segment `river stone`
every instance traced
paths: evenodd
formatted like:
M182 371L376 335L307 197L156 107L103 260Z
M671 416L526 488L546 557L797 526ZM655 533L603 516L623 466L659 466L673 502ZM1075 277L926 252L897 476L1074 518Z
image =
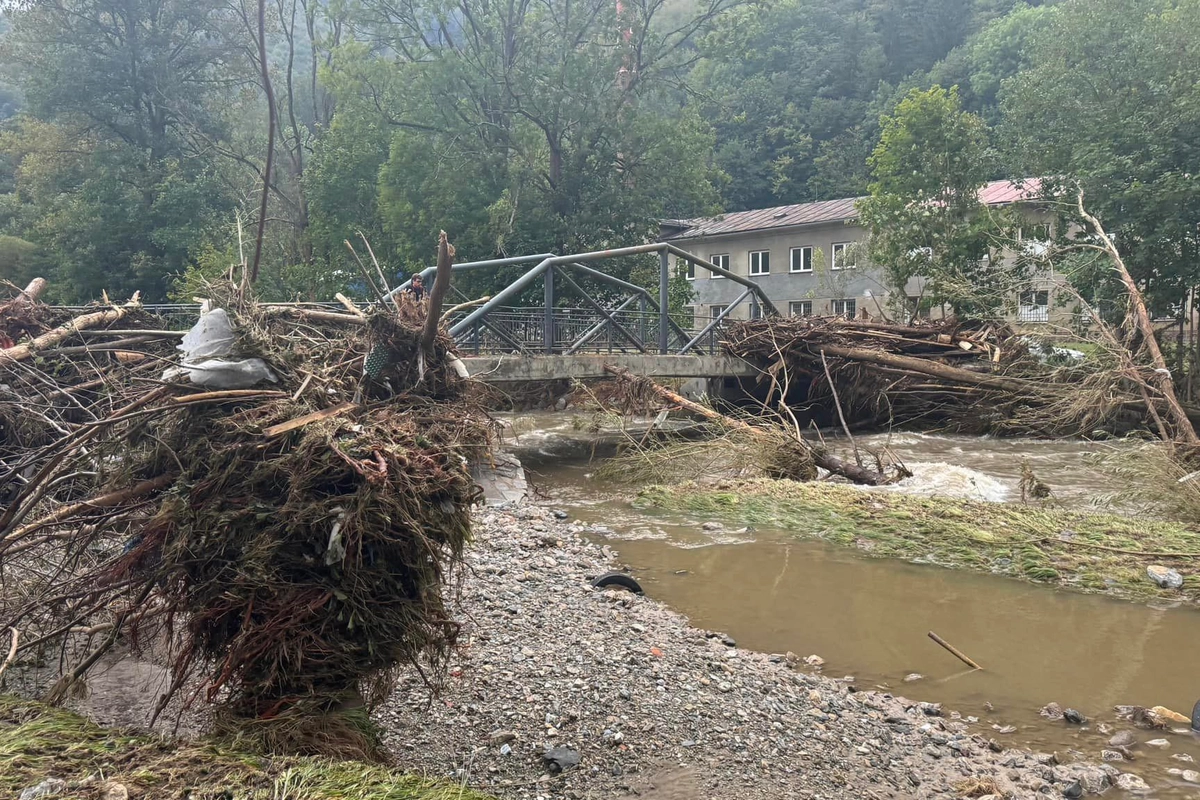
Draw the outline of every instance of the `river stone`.
M1158 565L1152 565L1147 568L1147 573L1151 580L1152 580L1162 588L1169 589L1178 589L1182 586L1183 578L1180 573L1173 569Z
M1116 762L1125 761L1124 756L1121 752L1114 750L1106 750L1101 750L1101 757L1103 761Z
M19 800L36 800L39 798L56 796L64 793L67 789L67 785L64 780L57 778L48 778L36 785L24 789L19 796Z
M1068 723L1077 724L1084 724L1088 719L1078 711L1072 708L1067 708L1063 713L1063 717Z
M1058 720L1063 718L1063 712L1059 704L1052 702L1049 703L1040 710L1040 714L1045 717L1052 720Z
M101 800L129 800L129 793L127 788L124 784L117 782L110 782L105 785L101 796Z
M1142 778L1132 773L1123 773L1116 778L1116 786L1123 791L1129 792L1140 793L1150 792L1150 788Z
M1170 747L1170 743L1167 739L1159 738L1144 742L1147 746L1166 749Z
M1193 770L1183 770L1181 774L1182 779L1190 783L1200 783L1200 772Z
M1114 747L1129 746L1135 744L1135 737L1131 731L1123 730L1111 737L1108 743Z

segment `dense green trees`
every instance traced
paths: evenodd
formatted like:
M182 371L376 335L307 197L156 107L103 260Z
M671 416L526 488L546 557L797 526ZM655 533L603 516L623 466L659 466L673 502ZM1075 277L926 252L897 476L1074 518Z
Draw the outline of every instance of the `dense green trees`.
M1087 205L1113 233L1135 278L1142 284L1155 313L1180 316L1187 294L1200 284L1200 124L1200 3L1195 0L1071 0L1031 42L1027 67L1005 83L1001 92L1002 129L1015 167L1028 173L1061 176L1054 188L1063 192L1068 214L1075 201L1074 185L1082 187ZM1084 276L1082 289L1101 298L1113 294L1113 278L1108 270Z
M485 0L356 1L266 0L268 59L278 111L262 287L270 295L323 297L355 280L345 241L364 234L391 273L427 263L437 229L449 229L463 258L624 245L653 234L656 220L872 192L865 210L877 231L871 246L896 279L931 269L944 294L955 281L991 293L979 264L981 233L970 229L969 186L991 178L1051 175L1082 184L1089 203L1116 233L1158 310L1170 311L1200 282L1196 68L1200 61L1200 0L1070 0L1048 5L1010 0L614 0L493 2ZM50 0L13 7L0 32L0 217L0 277L17 282L35 272L50 276L56 298L72 300L139 290L155 300L177 290L180 276L227 271L239 258L238 235L253 236L267 137L267 121L255 39L257 0ZM1105 280L1079 276L1088 295L1104 295ZM923 228L909 217L920 207L940 209Z

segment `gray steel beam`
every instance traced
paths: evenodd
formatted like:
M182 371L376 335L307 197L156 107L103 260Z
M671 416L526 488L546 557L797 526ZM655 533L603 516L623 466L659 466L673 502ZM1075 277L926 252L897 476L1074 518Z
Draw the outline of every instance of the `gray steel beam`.
M495 308L503 305L512 298L518 295L523 291L553 265L555 258L546 258L478 308L450 328L450 335L455 336L469 329L472 324L484 317Z
M749 296L753 294L753 289L748 289L730 304L702 330L690 341L681 348L680 355L685 354L724 319L733 309Z
M592 339L597 334L604 329L607 323L607 319L602 319L580 337L576 341L564 354L571 355L575 353ZM644 301L644 297L638 295L634 295L627 298L620 304L612 309L608 314L616 314L623 310L636 299L640 299ZM642 318L644 324L644 315Z
M552 265L544 272L544 297L543 336L544 352L550 354L554 352L555 321L554 316L555 292L554 281L556 268Z
M641 352L647 352L644 344L640 341L622 325L615 320L612 315L580 287L565 272L561 277L570 286L582 295L584 300L606 319L609 324L624 336Z
M551 253L543 253L524 256L491 259L459 263L452 265L452 271L461 271L491 267L507 266L535 261L541 261L556 256ZM389 297L408 288L411 283L411 278L388 293ZM436 266L424 268L420 273L424 281L436 272Z

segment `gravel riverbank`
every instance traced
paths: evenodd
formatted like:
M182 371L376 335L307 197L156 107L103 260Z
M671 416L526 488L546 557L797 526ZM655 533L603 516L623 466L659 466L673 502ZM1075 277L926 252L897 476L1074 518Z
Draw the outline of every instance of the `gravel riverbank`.
M1132 792L1146 791L1142 780L1109 764L1059 763L1055 756L1005 748L985 723L970 725L949 710L873 691L857 691L852 682L811 674L791 657L750 652L687 625L687 620L656 601L619 590L593 590L590 579L614 568L612 552L583 538L587 527L557 518L550 508L527 505L478 511L458 613L464 624L461 643L442 692L433 698L418 678L407 679L377 714L402 767L455 777L501 798L658 798L720 800L807 798L1079 797L1115 786ZM551 777L542 755L553 748L569 762L576 753L579 765Z

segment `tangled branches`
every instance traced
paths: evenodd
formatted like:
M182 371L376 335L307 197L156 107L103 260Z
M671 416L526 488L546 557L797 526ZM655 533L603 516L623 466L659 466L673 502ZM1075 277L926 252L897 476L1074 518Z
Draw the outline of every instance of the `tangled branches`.
M1144 419L1145 400L1102 365L1048 365L1031 353L1026 339L1005 326L949 320L903 325L837 318L776 318L734 324L727 333L725 344L734 355L768 365L769 394L776 394L779 377L786 369L810 408L833 408L838 405L861 426L901 425L968 433L1045 436L1090 435L1098 431L1120 433L1139 427Z
M275 381L247 388L219 389L159 378L165 367L179 366L168 322L129 304L119 316L100 308L86 338L78 328L38 349L38 358L0 360L0 561L4 590L0 603L0 627L21 629L21 654L34 657L89 628L108 624L102 641L65 670L49 699L69 691L103 652L122 638L135 646L157 641L169 645L172 681L158 708L177 695L217 702L235 718L265 720L326 711L362 690L369 700L381 694L396 666L440 662L458 630L444 605L444 590L469 535L470 507L478 495L467 465L488 446L493 424L473 403L473 385L456 374L451 340L440 331L428 353L419 352L426 308L407 299L367 315L261 307L229 285L212 289L234 323L237 356L262 358Z

